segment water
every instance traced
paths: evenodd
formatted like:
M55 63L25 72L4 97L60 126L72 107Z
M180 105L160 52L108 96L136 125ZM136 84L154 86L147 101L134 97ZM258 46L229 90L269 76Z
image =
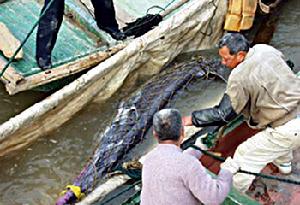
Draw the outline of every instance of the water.
M110 122L116 110L118 98L114 98L108 102L100 105L92 103L79 113L71 120L45 138L41 138L36 142L26 149L16 152L14 156L4 158L0 160L1 165L0 172L0 204L9 205L23 205L27 204L34 205L47 205L54 204L59 192L76 177L88 159L95 147L96 138L98 133L103 131ZM297 20L300 16L300 0L290 0L286 5L280 18L278 29L271 43L273 45L294 61L298 69L300 66L300 28L297 24ZM176 101L175 105L184 115L188 115L191 110L212 106L219 101L225 89L225 84L220 81L210 81L203 81L193 87L178 100ZM27 107L44 98L45 94L30 92L22 93L12 97L7 95L2 85L0 91L1 98L0 103L1 107L0 112L0 123L19 113ZM145 153L145 149L139 147L135 149L141 154Z
M95 147L96 138L98 133L104 130L105 126L109 125L115 112L116 98L102 105L96 104L91 104L79 113L69 122L46 137L40 139L28 148L17 153L15 156L6 158L1 160L0 179L1 183L0 185L1 199L0 204L7 204L11 205L18 204L44 204L42 205L54 204L55 200L60 192L67 184L71 183L74 178L79 173Z
M41 100L47 96L47 95L48 94L31 91L24 92L17 94L13 96L9 96L5 90L4 86L1 82L0 85L0 107L1 105L0 112L0 123L4 122L10 118L20 113L28 107Z
M279 18L279 23L277 29L274 34L271 44L272 45L276 48L283 52L285 56L292 60L295 64L296 69L295 69L298 73L300 70L300 28L299 24L300 14L300 1L298 0L290 0L285 3L285 6L282 11L282 15Z

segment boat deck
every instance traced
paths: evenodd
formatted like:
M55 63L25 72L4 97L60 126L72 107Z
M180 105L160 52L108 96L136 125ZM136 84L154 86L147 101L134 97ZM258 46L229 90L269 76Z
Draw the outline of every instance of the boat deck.
M62 24L56 44L52 54L53 68L64 63L71 61L77 57L84 55L93 51L99 47L97 39L90 36L79 27L69 21L64 20ZM0 5L0 22L4 23L18 40L22 41L30 30L39 17L40 11L42 7L37 1L33 0L14 0L10 0ZM35 59L36 37L36 28L34 32L23 47L24 54L23 59L13 62L11 65L16 71L18 73L25 77L41 72L36 63ZM2 55L0 55L2 61L7 59Z

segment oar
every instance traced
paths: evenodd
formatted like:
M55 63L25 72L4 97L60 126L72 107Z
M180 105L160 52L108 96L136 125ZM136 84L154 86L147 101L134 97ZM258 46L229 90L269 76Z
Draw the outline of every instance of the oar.
M158 25L163 19L164 17L168 15L172 12L180 7L184 4L188 2L190 0L181 0L168 9L164 10L160 13L156 14L148 14L142 17L135 20L134 22L127 23L126 22L127 26L123 28L123 31L126 36L133 36L138 37L146 33L154 27Z

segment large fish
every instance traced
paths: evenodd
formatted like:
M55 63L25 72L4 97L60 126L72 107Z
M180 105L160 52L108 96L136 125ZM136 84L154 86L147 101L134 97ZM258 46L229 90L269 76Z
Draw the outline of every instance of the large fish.
M208 70L216 66L216 62L199 59L199 60L184 64L178 65L166 70L163 74L156 77L144 86L132 97L127 101L120 104L118 113L112 123L99 138L99 145L96 149L92 158L72 184L81 188L81 192L87 194L93 190L101 178L107 173L111 172L122 160L128 151L143 140L148 130L152 125L152 120L153 116L157 111L170 105L171 99L181 90L194 80L206 76ZM64 196L60 197L57 202L57 205L72 203L78 201L78 196L70 189L65 192Z

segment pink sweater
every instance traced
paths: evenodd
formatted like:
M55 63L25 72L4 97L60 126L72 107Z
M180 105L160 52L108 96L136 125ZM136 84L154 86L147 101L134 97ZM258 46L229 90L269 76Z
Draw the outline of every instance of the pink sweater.
M223 169L219 172L219 176L214 180L211 175L207 174L206 169L201 164L199 160L201 153L200 151L192 150L191 149L183 152L180 148L172 144L159 144L156 148L147 155L145 159L142 171L142 182L141 205L190 205L199 204L200 201L205 204L218 204L222 203L230 191L232 184L232 174L228 171Z

